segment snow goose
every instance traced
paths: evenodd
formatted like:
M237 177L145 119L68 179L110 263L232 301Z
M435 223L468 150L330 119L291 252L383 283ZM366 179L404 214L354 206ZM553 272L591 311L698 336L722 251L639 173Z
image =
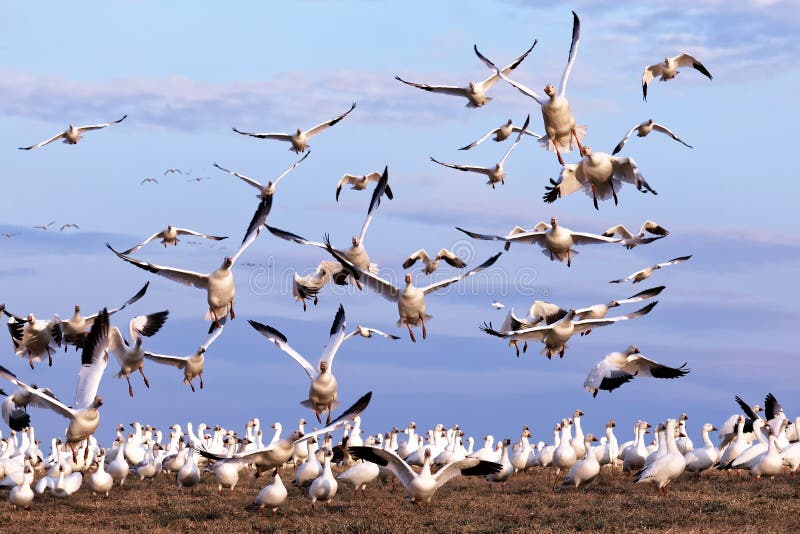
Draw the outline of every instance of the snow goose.
M590 443L598 441L594 435L590 433L585 436L584 441L584 446L585 452L581 460L579 461L570 469L562 483L563 486L572 486L577 487L591 483L600 474L600 464Z
M177 246L179 240L178 235L189 235L217 241L227 239L227 236L216 236L199 232L189 229L181 228L168 225L167 228L152 235L139 244L126 250L121 252L121 254L128 255L132 254L138 251L147 244L156 239L161 239L161 243L165 248L169 245Z
M338 489L338 483L331 470L331 464L332 452L330 448L326 448L323 453L324 457L324 463L322 472L318 477L314 479L309 488L308 495L312 509L317 501L329 505L336 494Z
M616 235L620 237L622 245L627 249L631 249L641 244L647 244L666 236L670 233L664 227L652 221L645 221L642 225L638 233L634 235L623 225L618 225L608 229L602 235L608 237L613 237ZM645 232L650 233L656 237L645 237Z
M665 57L663 62L645 67L642 77L642 83L643 99L646 101L648 84L656 77L660 77L660 81L667 81L676 77L679 67L691 67L700 72L711 80L712 76L708 70L699 61L689 54L684 53L673 57Z
M31 486L34 479L34 475L33 468L29 465L25 465L22 484L12 487L9 494L9 501L15 509L18 507L29 508L34 496L34 492Z
M506 152L501 160L493 167L484 167L454 164L442 162L432 157L430 159L437 164L454 169L466 172L472 172L486 175L490 181L487 182L494 190L497 183L504 184L504 179L506 175L504 165L509 156L522 139L523 134L527 132L527 127L530 121L530 116L528 115L516 139Z
M625 304L639 302L653 298L661 293L666 286L659 286L646 290L642 291L626 299L613 300L605 304L598 304L582 308L576 309L576 317L578 320L597 319L601 319L605 317L610 309ZM588 335L591 331L581 332L581 335Z
M67 476L65 476L64 467L60 465L58 478L54 486L49 486L51 495L58 498L64 498L68 497L79 490L82 484L83 476L81 472L74 472Z
M25 389L20 388L15 392L7 396L0 406L3 419L10 428L15 431L21 431L30 426L30 417L27 413L27 407L30 406L40 408L45 408L48 406L37 396L30 393ZM42 393L56 399L55 395L49 388L41 388ZM39 389L35 384L31 384L29 388Z
M516 316L513 308L509 311L500 328L501 331L509 331L518 330L535 326L543 321L547 324L551 324L561 319L567 314L567 310L561 309L558 305L544 301L539 300L535 300L529 309L527 315L523 318ZM519 357L520 351L517 339L511 338L509 341L509 346L514 346L516 351L516 356ZM527 352L527 341L524 341L522 352Z
M194 454L195 450L193 441L185 448L185 463L178 471L176 477L176 482L179 490L181 490L185 487L192 488L200 482L201 474L195 459Z
M520 133L524 131L524 134L540 139L543 137L518 126L514 126L511 119L509 119L505 124L490 131L479 139L468 145L460 148L459 150L469 150L479 145L488 138L493 135L495 136L493 140L496 142L500 142L504 141L510 137L512 133Z
M600 389L610 392L636 377L647 377L672 379L684 376L690 372L685 363L678 367L674 368L663 365L647 358L641 354L635 345L631 345L623 352L612 352L592 367L584 383L584 389L595 397Z
M257 197L263 200L274 195L275 190L280 180L292 171L304 160L312 153L309 150L306 154L293 164L273 181L268 181L266 185L261 184L255 180L239 173L225 168L213 162L213 166L223 171L239 178L246 183L259 190Z
M494 98L486 96L487 91L493 87L500 79L500 75L496 73L479 82L470 81L467 87L449 86L439 86L409 82L396 75L394 79L411 86L430 92L456 96L466 97L469 100L465 107L472 108L482 107ZM537 43L535 40L531 47L513 62L501 70L495 69L504 74L508 74L518 66L527 56L533 49Z
M406 440L400 443L397 450L397 454L402 458L408 457L411 453L417 449L418 445L416 431L416 424L413 420L403 431L408 437Z
M573 10L573 24L571 44L567 62L559 84L558 92L552 84L548 84L543 90L549 99L544 99L531 89L507 77L508 72L498 70L494 63L484 56L474 47L475 54L491 69L495 70L496 75L505 80L525 95L535 100L540 105L544 123L546 136L540 139L540 144L548 150L554 150L561 165L565 165L560 152L568 152L577 146L583 156L584 150L581 143L586 133L586 127L582 125L577 125L566 97L566 88L569 77L576 58L580 37L580 20Z
M778 440L777 445L779 449L783 449L789 445L789 438L788 440L784 434L784 439L779 438L781 437L780 427L783 421L787 419L787 418L781 406L774 395L772 393L768 393L765 397L764 405L765 409L765 419Z
M554 449L553 454L552 466L556 468L556 479L562 470L569 470L575 465L578 459L574 449L571 443L571 422L563 419L561 427L561 436L558 446Z
M555 449L560 445L560 440L561 424L557 423L554 427L553 432L553 443L545 446L541 449L537 458L538 458L537 465L541 467L548 467L552 466L553 457Z
M377 464L370 462L359 462L347 469L336 477L339 482L345 483L353 487L356 492L360 490L364 497L366 494L365 489L368 484L376 480L380 474L380 470Z
M259 510L269 507L273 517L279 506L285 503L287 499L288 493L276 468L273 472L273 482L263 487L259 492L255 499L255 504L259 506Z
M424 270L425 274L431 274L437 270L442 259L449 265L456 268L463 268L467 266L465 262L453 252L443 248L439 250L435 258L431 260L425 249L421 249L412 254L403 262L402 267L407 270L419 260L424 266Z
M151 337L158 332L167 319L169 312L165 310L163 311L134 317L129 323L129 333L131 337L130 343L123 336L118 327L114 326L110 327L108 350L113 353L120 366L119 372L115 374L114 378L126 378L129 388L129 396L133 397L133 391L129 376L133 372L138 370L142 376L145 386L149 389L149 382L143 371L145 352L142 348L143 336Z
M514 468L515 472L524 470L528 465L529 459L532 453L532 449L529 440L531 434L528 426L525 425L520 436L520 440L509 453L509 459L511 464Z
M257 238L271 207L271 199L266 199L261 201L253 217L240 247L232 257L225 257L221 266L211 273L203 274L191 271L158 265L132 258L113 249L110 244L106 243L107 247L121 259L142 269L182 284L206 290L209 308L206 317L213 321L210 331L220 326L219 320L229 314L232 320L236 317L233 309L235 292L234 277L232 267L240 256Z
M457 476L484 476L499 472L503 465L474 458L467 458L449 463L438 470L435 474L431 473L432 454L430 450L426 448L422 470L417 474L407 463L393 452L376 448L364 447L351 447L351 453L358 458L386 467L392 471L402 483L412 502L419 503L424 501L429 503L438 488Z
M615 422L612 418L606 425L605 434L605 442L600 446L593 448L596 454L597 460L601 466L608 465L614 466L617 462L620 448L616 437L613 430L616 426Z
M634 443L628 447L621 447L620 453L623 461L623 472L637 471L642 468L648 455L644 437L651 425L643 421L638 421L635 429L636 431Z
M718 452L715 446L709 437L709 432L718 430L710 423L705 423L702 428L702 435L703 447L692 449L683 454L686 462L686 470L690 472L698 474L714 465L718 458Z
M83 349L81 360L82 365L78 375L76 396L72 407L68 407L57 399L45 393L41 389L33 388L22 382L11 372L0 365L0 375L40 399L50 409L69 420L69 424L66 432L67 442L73 452L73 458L76 459L76 447L91 436L99 426L100 416L98 409L103 403L102 397L97 395L97 390L108 361L109 322L107 311L103 310L93 324Z
M659 301L655 301L640 309L629 314L601 319L592 319L580 321L575 321L575 309L571 310L560 320L545 326L538 326L512 331L498 331L493 329L491 322L480 327L480 329L490 335L506 339L529 340L539 340L545 345L541 352L549 359L554 355L558 354L562 359L567 347L567 343L573 334L599 327L611 325L621 321L638 318L649 313Z
M365 175L358 176L349 174L344 174L337 185L335 198L338 203L341 190L346 185L351 185L351 190L365 190L371 182L375 182L376 183L380 181L382 173L374 171ZM386 187L386 195L390 200L393 199L393 194L388 184Z
M670 130L664 126L653 121L653 119L650 119L630 129L621 141L617 144L612 153L612 156L619 153L634 131L637 132L637 137L646 137L650 132L655 131L663 133L671 137L678 142L689 148L693 147L686 143Z
M224 486L229 487L232 493L239 480L239 473L246 465L244 461L239 462L217 462L210 466L210 469L213 473L217 482L218 490L218 494L221 494ZM236 452L237 443L234 437L229 438L227 454L230 455Z
M156 456L161 449L161 446L157 443L153 443L147 448L145 458L133 467L134 472L142 481L146 478L151 479L158 475L162 470L162 461Z
M73 223L68 223L61 225L59 231L63 231L70 228L80 229L78 225Z
M309 456L309 450L305 442L296 444L292 458L292 462L296 468L305 461ZM305 432L305 426L308 422L302 417L298 422L298 431L302 436ZM309 440L310 444L313 440Z
M125 450L127 445L125 439L120 439L118 446L117 453L113 460L108 463L106 469L113 482L118 483L120 487L122 487L130 471L129 465L125 457Z
M144 358L160 364L169 365L182 370L184 375L183 384L188 384L193 392L196 391L192 381L199 377L199 386L202 390L204 386L203 375L205 353L213 342L220 336L227 320L223 317L220 321L220 327L214 330L204 344L200 346L194 354L182 357L160 354L148 352L144 352Z
M570 443L574 449L578 458L582 458L586 452L584 444L584 434L581 425L581 417L585 414L579 409L574 411L572 420L575 428L574 436L570 441Z
M619 243L618 239L582 232L576 232L560 225L556 217L552 217L549 225L544 222L540 222L530 231L517 231L505 236L479 234L455 227L460 231L475 239L506 241L505 249L509 249L512 242L530 243L539 245L542 249L543 254L551 260L567 261L567 266L571 267L571 258L579 253L572 246L580 245L610 243Z
M307 488L322 472L323 466L317 453L321 453L321 449L318 449L316 445L316 439L312 439L299 444L305 447L307 451L307 461L296 468L291 485L301 488Z
M781 456L785 465L789 467L790 471L793 473L797 471L798 467L800 467L800 441L795 441L781 450ZM794 422L795 428L800 424L800 417L796 417Z
M678 450L675 444L675 432L677 425L677 421L673 419L669 419L666 424L666 452L637 474L634 480L638 483L645 482L656 482L659 492L665 491L663 488L673 480L677 478L685 470L686 462L683 456Z
M281 133L259 133L243 132L233 127L233 131L240 134L263 139L279 140L291 143L290 149L298 154L305 151L309 147L308 142L311 137L336 124L349 114L357 105L354 101L349 110L330 120L321 123L305 131L298 128L295 134Z
M679 425L678 430L679 436L676 440L676 445L681 453L685 455L687 452L693 450L694 446L686 428L686 420L688 420L688 416L686 413L682 413L679 419Z
M641 270L633 273L621 279L609 281L612 283L623 283L632 280L634 284L642 281L650 277L655 271L664 267L673 265L686 261L692 257L692 255L687 255L689 256L678 257L663 263L659 263Z
M109 496L109 493L113 486L114 481L112 477L105 469L105 449L102 449L97 457L98 469L88 477L87 481L89 490L91 491L93 495L100 493L105 494L105 498Z
M501 482L505 483L515 472L515 468L512 464L509 457L510 439L502 440L501 447L502 445L502 451L500 460L501 470L495 473L491 473L485 477L488 482Z
M713 466L718 469L727 469L727 466L740 454L749 447L749 442L744 431L746 421L743 415L736 415L735 431L732 437L726 436L720 447L720 453L718 462Z
M612 197L616 206L618 202L617 192L621 189L623 183L629 183L635 186L640 192L658 194L647 182L641 174L637 165L633 159L613 156L603 152L594 152L588 146L584 148L583 158L577 163L565 165L561 170L558 181L550 180L550 185L546 186L543 200L547 203L552 203L561 198L580 190L592 197L595 209L599 210L598 200L606 200Z
M777 447L777 437L770 427L766 425L765 429L769 435L767 451L762 454L755 459L750 468L750 473L751 477L758 478L765 476L772 477L781 473L784 465L783 461ZM784 432L789 420L783 420L780 427L779 432Z
M49 321L35 318L34 314L29 314L25 320L12 315L7 324L15 351L18 356L28 359L30 367L34 368L34 362L40 363L46 354L48 363L52 367L52 353L58 350L62 342L61 320L57 314Z
M52 142L63 138L63 143L72 145L77 144L82 137L83 132L105 128L105 127L122 122L128 115L124 115L121 119L107 123L75 127L71 123L67 130L37 144L26 147L19 147L20 150L32 150L46 145Z

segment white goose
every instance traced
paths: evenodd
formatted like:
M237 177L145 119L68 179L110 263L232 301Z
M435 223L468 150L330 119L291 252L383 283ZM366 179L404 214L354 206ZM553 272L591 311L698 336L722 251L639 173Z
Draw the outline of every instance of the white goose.
M331 464L332 452L330 448L325 448L323 453L324 457L324 463L322 472L318 477L314 479L309 488L308 494L310 501L311 507L314 508L317 501L329 505L336 494L338 489L338 483L331 470Z
M359 176L348 174L344 174L337 185L336 192L336 201L338 202L342 188L346 185L351 185L351 190L365 190L371 182L379 183L382 173L374 171L364 175ZM393 193L387 184L386 189L386 195L389 199L393 199Z
M148 352L144 352L144 358L160 364L171 366L182 370L184 375L183 384L188 384L193 392L196 391L192 381L199 377L199 386L202 390L204 386L203 376L205 353L213 342L219 337L223 330L227 318L222 318L220 321L220 327L214 330L204 344L200 346L194 354L182 357L160 354Z
M718 450L709 437L709 432L718 430L710 423L705 423L702 428L702 435L703 447L693 449L685 453L684 458L686 462L686 471L699 474L699 473L711 467L717 462L718 456Z
M547 324L551 324L561 319L567 314L567 310L561 309L558 305L544 301L539 300L535 300L529 309L527 315L523 318L516 316L513 308L509 311L500 328L501 331L512 331L535 326L539 324L543 321ZM511 338L509 341L509 346L514 346L516 351L516 356L519 358L520 352L517 339ZM527 352L527 341L524 341L522 352Z
M637 137L645 137L653 131L661 132L671 137L678 142L689 148L693 147L686 143L670 130L664 126L653 121L653 119L650 119L630 129L621 141L617 144L612 153L612 155L616 155L623 147L635 130L637 133Z
M179 490L181 490L185 487L191 488L200 482L201 474L194 456L194 443L192 442L185 449L185 463L178 471L176 477L176 482Z
M556 478L562 470L568 471L577 463L578 459L574 449L571 443L571 422L563 419L561 427L561 437L558 445L554 450L553 455L552 466L556 468Z
M595 397L600 389L610 392L636 377L649 377L665 379L671 379L683 377L690 372L685 363L675 368L669 367L649 359L642 355L636 346L631 345L623 352L612 352L592 367L584 383L584 389Z
M669 419L666 424L666 453L659 457L648 466L636 475L635 480L637 483L646 482L656 482L659 492L666 491L662 489L673 480L677 478L685 470L686 462L683 456L678 450L675 443L675 432L677 425L677 421L673 419Z
M513 125L512 119L510 119L503 125L491 130L486 134L477 140L466 146L460 148L459 150L469 150L477 146L494 134L494 140L496 142L500 142L504 141L510 137L512 133L519 133L524 131L524 134L540 139L542 136Z
M365 489L367 485L378 479L381 470L377 464L370 462L358 462L337 476L337 480L352 486L356 492L360 490L364 497L366 494Z
M68 144L77 144L82 138L82 134L85 132L104 128L108 126L122 122L128 115L124 115L123 117L113 122L75 127L71 123L68 128L68 129L48 139L37 144L26 147L19 147L20 150L32 150L46 145L52 142L63 138L63 143Z
M129 255L138 251L153 240L161 239L161 243L165 248L169 245L177 246L179 241L178 236L183 235L190 235L216 241L227 239L227 236L216 236L199 232L192 230L168 225L166 229L155 233L139 244L126 250L121 252L121 254Z
M119 372L115 374L114 378L126 378L129 388L129 396L133 397L133 391L129 376L133 372L138 370L143 378L145 386L149 389L149 381L143 371L145 352L142 348L143 336L149 337L155 335L163 325L168 317L169 311L165 310L147 315L135 316L129 323L130 344L123 336L118 327L114 326L110 327L108 350L113 353L120 366Z
M645 67L642 77L642 83L643 99L646 100L648 83L659 76L661 81L667 81L676 77L679 67L691 67L705 75L711 80L712 76L708 70L696 59L688 53L684 53L673 57L665 57L664 62Z
M650 277L655 271L664 267L673 265L686 261L692 257L692 255L687 255L689 256L678 257L663 263L659 263L641 270L633 273L621 279L609 281L612 283L623 283L632 280L634 284L642 281Z
M276 468L273 473L273 482L262 488L255 499L255 504L259 506L259 510L269 507L273 517L279 506L285 503L287 499L288 493Z
M213 166L221 170L239 178L259 191L257 197L263 200L268 198L274 195L275 190L280 180L296 168L302 161L306 159L311 152L309 150L304 156L294 163L285 171L273 181L269 181L266 185L262 185L258 181L236 172L222 167L216 163L213 163Z
M598 304L582 308L576 309L576 316L578 320L597 319L601 319L605 317L610 309L625 304L639 302L653 298L661 293L666 286L659 286L646 290L642 291L626 299L613 300L605 304ZM591 331L585 331L580 335L588 335Z
M35 318L34 314L29 314L26 320L12 315L7 324L9 330L16 355L28 359L30 367L34 368L34 362L39 363L47 355L49 366L52 366L52 354L57 351L62 342L61 320L57 314L49 321Z
M96 471L89 476L87 481L89 490L91 491L93 495L97 493L105 494L105 498L109 496L109 493L113 486L114 481L110 474L105 469L105 449L102 449L97 457L98 466Z
M357 105L353 101L351 108L342 114L332 119L317 125L305 131L298 128L295 134L281 133L259 133L243 132L233 127L233 131L240 134L255 137L261 139L270 139L283 141L291 143L290 149L298 154L305 151L308 147L308 142L311 137L336 124L351 112Z
M15 392L7 396L0 406L0 410L3 419L12 431L21 431L30 426L30 416L27 412L27 406L39 408L47 408L47 405L37 396L28 392L27 390L20 388ZM48 388L41 388L42 392L48 396L56 398L55 394ZM29 388L40 389L35 384L31 384Z
M652 425L643 421L638 421L635 427L636 433L634 443L627 447L621 447L620 453L623 463L623 472L627 472L641 470L648 455L644 437L648 430L646 429Z
M579 461L570 469L562 483L563 487L573 485L577 488L582 485L586 485L590 483L599 475L601 466L590 443L598 441L592 433L585 435L584 442L584 446L585 452L583 458Z
M31 486L34 479L34 475L33 468L29 465L25 465L22 484L17 485L11 488L9 495L9 501L15 509L18 507L29 508L34 498L34 492Z
M668 230L656 223L648 220L643 223L638 233L634 235L623 225L619 225L612 227L601 234L608 237L620 236L622 245L627 249L631 249L642 244L647 244L662 238L669 234ZM656 237L645 237L646 232Z
M424 249L420 249L412 254L403 262L402 267L407 270L419 260L424 266L424 270L425 274L431 274L437 270L442 259L449 265L456 268L463 268L467 266L465 262L453 252L443 248L439 251L433 260Z

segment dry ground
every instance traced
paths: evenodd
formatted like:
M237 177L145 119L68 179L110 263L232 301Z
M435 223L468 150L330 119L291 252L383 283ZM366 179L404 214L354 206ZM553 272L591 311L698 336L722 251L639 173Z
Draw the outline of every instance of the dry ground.
M405 502L402 487L393 491L375 486L368 488L365 499L342 485L332 505L311 510L305 497L297 489L289 487L289 500L272 519L250 506L259 488L272 479L270 474L257 481L247 477L233 493L226 489L220 496L209 473L194 492L179 492L172 477L160 476L153 482L129 478L123 489L115 488L109 498L94 499L85 487L66 501L47 496L37 497L30 510L13 510L9 503L0 503L0 533L77 532L85 533L131 531L152 533L169 532L226 533L263 532L539 532L606 531L615 532L672 531L800 532L800 477L781 476L772 481L751 481L748 477L709 473L697 480L686 475L671 485L667 496L657 496L652 485L633 484L627 475L605 472L586 489L551 488L550 473L541 469L512 477L506 484L490 484L481 479L455 479L438 492L430 506L416 506ZM291 481L291 469L286 469L283 478ZM5 500L7 489L0 494Z

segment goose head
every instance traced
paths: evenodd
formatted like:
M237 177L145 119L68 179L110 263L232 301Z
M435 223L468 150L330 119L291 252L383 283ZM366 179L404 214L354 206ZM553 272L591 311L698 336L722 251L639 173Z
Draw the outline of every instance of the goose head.
M299 128L296 129L296 134L294 134L298 137L301 136L303 132L301 132L303 131Z
M554 230L558 225L558 219L555 217L551 217L551 226Z
M27 321L32 325L34 324L35 320L35 316L32 314L28 314Z
M74 307L74 311L77 315L80 311L80 305L75 305Z
M629 356L630 355L639 353L639 351L638 347L634 345L631 345L626 349L625 354Z
M233 265L233 261L231 257L225 257L223 261L222 268L224 269L228 269Z
M469 87L470 92L475 92L476 85L475 82L470 81L468 85Z
M359 246L360 244L360 240L358 236L354 236L352 239L352 247L355 248Z
M545 94L547 94L550 98L554 98L557 94L555 88L552 84L548 84L544 89Z
M410 273L406 273L405 276L405 282L407 286L410 286L412 283L412 277Z
M103 405L103 400L102 396L97 395L99 396L96 396L90 407L96 409Z
M575 419L579 418L584 415L584 411L583 413L582 410L578 409L574 411L573 418Z
M322 361L321 363L320 361L319 369L321 373L323 373L327 372L328 368L328 365L326 361Z
M607 423L606 428L612 428L616 427L615 421L612 419Z

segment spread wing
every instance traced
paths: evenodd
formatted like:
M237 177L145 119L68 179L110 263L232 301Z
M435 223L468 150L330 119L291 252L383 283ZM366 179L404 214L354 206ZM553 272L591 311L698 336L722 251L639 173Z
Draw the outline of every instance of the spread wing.
M430 160L436 163L444 166L462 171L469 172L474 172L489 175L491 170L487 168L475 166L460 165L449 163L439 161L432 157L430 157Z
M337 417L328 425L322 428L305 434L294 443L297 444L309 440L319 435L328 433L343 427L346 423L351 421L357 416L361 414L368 406L371 400L372 394L371 390L358 399L355 403L345 410L342 414Z
M306 132L306 136L310 137L322 131L323 130L336 124L349 114L356 106L356 102L353 102L350 108L345 112L331 120L321 123L313 127Z
M626 299L619 300L615 301L619 304L624 304L637 302L653 298L662 292L665 288L665 286L658 286L640 292Z
M621 321L637 318L648 314L656 305L658 301L649 304L640 309L628 314L609 318L599 319L591 319L574 322L574 332L577 333L593 329L599 327L611 325Z
M434 283L420 289L425 293L423 294L428 294L438 289L446 287L454 283L472 276L485 269L493 265L502 254L502 252L499 252L485 261L484 263L468 271L457 276Z
M248 184L254 187L259 190L262 190L262 185L255 180L246 176L231 170L222 167L215 162L213 166L221 170L239 178Z
M694 148L682 140L674 133L670 130L661 124L655 123L653 125L653 129L660 132L670 136L671 138L689 148Z
M618 368L606 359L604 359L595 364L590 371L584 383L584 389L596 396L598 390L612 391L634 378L635 374L628 373Z
M425 249L419 249L419 250L410 255L403 263L402 268L407 269L414 265L418 260L427 265L431 262L431 261Z
M500 71L504 74L508 74L518 66L524 60L537 44L539 40L535 40L531 47L525 51L522 55L509 65L505 67ZM486 91L487 90L494 86L500 79L499 75L496 73L490 76L481 83Z
M310 155L311 151L309 150L297 161L294 163L273 181L273 187L276 187L280 180L292 171L303 161Z
M93 130L100 129L107 127L111 125L121 123L127 116L127 114L121 118L115 121L100 124L92 125L81 126L77 128L80 132Z
M252 217L239 248L231 258L233 265L240 256L257 238L260 234L262 227L263 227L271 209L272 201L272 195L260 200L257 208Z
M59 401L54 397L44 392L50 390L38 389L24 383L17 379L16 375L4 367L0 366L0 375L4 378L31 394L41 402L41 406L52 410L66 418L70 419L74 416L74 411Z
M431 92L459 96L466 96L467 91L465 88L452 86L437 86L425 84L410 82L403 79L396 75L395 79L405 84L424 90Z
M437 259L443 260L451 266L457 268L464 268L467 264L458 256L454 253L447 249L440 249L437 255Z
M651 65L645 68L643 72L642 79L642 84L643 100L646 101L648 84L655 78L661 76L663 66L662 62L657 64Z
M66 132L62 132L52 137L37 144L26 147L19 147L20 150L30 150L38 148L46 145L58 139L65 137Z
M296 234L290 233L290 232L266 225L267 229L274 235L280 238L285 240L292 241L299 244L315 246L324 249L327 247L324 243L318 242L310 241Z
M255 137L261 139L267 139L280 140L284 141L291 142L292 136L288 134L284 133L261 133L247 132L241 131L235 128L232 128L233 131L240 134Z
M110 328L108 314L105 308L94 322L84 344L81 359L81 369L79 370L74 408L79 409L88 408L94 401L104 372L108 362L108 349Z
M320 360L322 362L327 362L329 371L332 368L332 362L340 346L346 337L345 334L346 323L345 318L345 312L342 305L340 304L330 330L330 338L328 343L322 353Z
M682 54L674 58L673 58L680 67L690 66L697 70L706 76L710 79L714 79L713 78L709 71L704 67L702 63L691 55L686 53L682 53Z
M154 313L147 315L140 315L133 318L129 323L129 331L132 341L141 337L141 336L150 337L159 331L165 322L170 312L165 310L163 311Z
M405 487L409 487L417 475L406 462L393 452L373 447L365 446L350 446L349 451L354 457L386 467L394 473Z
M621 241L618 239L590 233L570 231L574 244L579 245L597 244L606 243L617 243Z
M639 125L637 125L630 129L620 142L616 145L612 152L612 155L616 155L623 148L625 144L629 139L633 132L638 129Z
M360 269L330 246L327 236L326 237L326 248L328 251L358 283L362 283L384 298L391 301L396 302L401 291L392 284L367 270Z
M113 249L109 243L106 243L107 248L121 259L147 271L177 282L197 288L204 289L208 289L208 276L200 273L169 267L161 266L132 258Z
M248 320L249 324L257 331L276 345L280 349L290 355L306 372L311 380L317 376L318 372L308 361L288 344L287 339L282 333L271 327L252 320Z
M388 165L384 170L382 175L378 182L376 187L373 192L368 210L367 215L359 235L359 241L363 244L366 232L375 212L380 205L381 199L388 190Z
M227 239L227 236L217 236L201 233L190 229L178 228L174 228L176 232L180 235L191 235L200 237L211 240L222 240Z
M568 60L559 85L558 95L562 97L565 95L567 83L576 57L580 38L580 22L578 17L573 10L573 24L572 37Z
M126 250L121 252L120 254L128 255L136 252L144 246L155 239L162 237L163 232L157 232L149 237L139 244Z
M484 476L500 472L503 468L502 464L489 461L483 461L476 458L467 458L451 462L439 470L433 475L437 482L437 486L441 486L450 480L458 476Z
M678 367L669 367L649 359L638 353L628 356L627 363L623 369L627 372L641 376L666 379L672 379L684 376L690 372L685 363Z
M693 256L689 255L687 256L686 256L675 258L666 262L657 264L658 268L664 267L672 265L686 261L692 257Z
M578 178L576 172L577 164L568 164L562 168L558 182L550 178L550 185L545 187L545 193L542 199L547 203L553 203L557 199L571 194L582 189L583 185Z
M523 85L508 78L504 72L499 69L493 62L486 57L474 45L474 51L480 60L489 68L495 70L496 75L500 78L511 84L513 86L519 91L533 99L541 106L542 105L542 101L538 95L534 91Z
M514 149L520 142L529 125L530 121L530 115L527 115L526 119L515 141L507 151L501 160L499 165L503 165L511 153Z

